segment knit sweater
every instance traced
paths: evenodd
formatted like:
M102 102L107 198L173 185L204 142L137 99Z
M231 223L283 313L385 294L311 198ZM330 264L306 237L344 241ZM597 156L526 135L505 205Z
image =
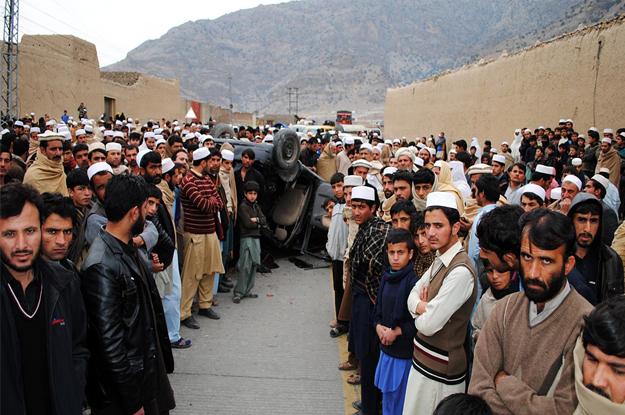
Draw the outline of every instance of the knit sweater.
M257 202L251 203L245 198L239 207L239 215L238 222L240 225L240 238L251 237L256 238L260 238L261 235L260 228L266 225L266 219ZM250 218L257 218L257 222L253 222Z
M223 204L213 183L208 176L201 176L192 169L191 169L183 179L180 186L181 192L181 201L184 214L184 231L195 234L206 234L215 233L215 224L216 214L223 208Z
M529 313L530 303L524 292L515 293L497 302L481 333L476 345L473 372L468 393L480 396L487 401L495 414L572 414L577 404L577 400L574 389L574 373L573 350L583 322L583 316L592 311L592 306L574 290L570 290L558 308L543 321L530 328ZM495 387L494 380L501 369L507 374Z

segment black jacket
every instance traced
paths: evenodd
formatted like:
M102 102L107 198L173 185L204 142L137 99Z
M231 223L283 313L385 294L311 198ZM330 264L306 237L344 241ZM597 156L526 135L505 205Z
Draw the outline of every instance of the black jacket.
M163 264L165 269L170 265L173 260L174 251L175 249L175 237L173 223L165 206L160 202L158 208L157 213L149 219L154 225L158 232L158 241L151 252L157 254L161 263Z
M88 345L92 354L89 364L87 396L92 407L100 408L115 403L121 405L126 413L133 414L144 405L156 399L158 384L168 380L159 378L156 341L159 341L167 373L173 372L173 358L160 297L148 265L142 260L135 261L130 253L125 250L121 242L108 233L105 229L101 229L82 265L82 290L88 317Z
M56 415L73 414L82 415L82 406L86 377L86 370L89 353L86 347L87 325L85 310L80 289L80 281L77 274L67 270L58 264L39 259L36 265L43 284L43 303L47 332L48 364L50 377L51 395ZM0 290L0 342L1 346L0 361L0 380L1 384L0 403L0 413L5 414L17 415L26 413L23 398L20 348L11 305L8 301L13 301L3 279L0 278L1 283ZM9 272L2 264L2 273Z
M609 246L602 244L598 263L599 269L597 275L597 281L596 294L598 302L601 302L624 294L624 269L622 260L618 254Z

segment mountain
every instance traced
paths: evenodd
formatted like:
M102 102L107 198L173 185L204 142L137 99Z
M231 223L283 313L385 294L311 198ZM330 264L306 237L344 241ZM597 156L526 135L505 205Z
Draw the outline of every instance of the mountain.
M507 48L510 53L535 37L543 40L576 28L581 23L592 23L623 7L625 0L384 0L305 0L265 6L235 12L216 19L188 22L170 30L159 39L147 41L127 54L126 59L102 69L106 71L136 71L155 76L180 78L182 97L226 106L230 103L228 75L232 75L232 99L235 111L257 111L261 113L286 113L288 106L287 87L298 88L298 115L329 116L338 109L355 110L359 117L381 117L387 88L408 84Z

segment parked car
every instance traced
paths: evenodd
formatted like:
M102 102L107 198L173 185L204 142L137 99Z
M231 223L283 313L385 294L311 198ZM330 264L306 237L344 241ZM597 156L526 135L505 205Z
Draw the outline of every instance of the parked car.
M218 148L226 141L234 147L235 170L240 168L241 153L247 148L253 149L255 154L254 167L262 173L265 179L266 194L262 209L267 219L269 229L262 229L263 238L279 248L288 248L297 249L301 252L310 254L325 248L328 228L322 223L322 218L326 213L322 206L325 199L333 196L331 185L306 167L299 161L300 149L300 142L295 131L290 129L282 129L275 135L273 144L257 143L227 138L216 138L215 143Z

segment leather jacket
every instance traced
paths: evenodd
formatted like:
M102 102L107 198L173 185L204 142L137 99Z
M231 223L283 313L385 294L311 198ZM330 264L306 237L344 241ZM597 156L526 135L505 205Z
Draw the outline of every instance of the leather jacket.
M597 275L597 281L596 294L598 303L624 294L624 269L622 260L618 254L609 246L602 244L599 259L599 269Z
M160 296L148 265L134 246L125 245L102 228L90 248L89 252L82 265L82 290L88 317L88 343L92 356L89 362L87 384L87 397L92 407L99 408L115 403L124 408L124 412L131 414L139 410L143 405L156 400L159 380L156 340L159 344L167 373L173 372L173 357Z

